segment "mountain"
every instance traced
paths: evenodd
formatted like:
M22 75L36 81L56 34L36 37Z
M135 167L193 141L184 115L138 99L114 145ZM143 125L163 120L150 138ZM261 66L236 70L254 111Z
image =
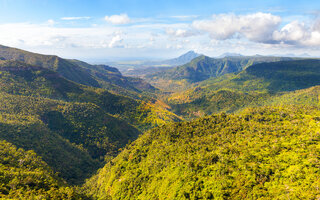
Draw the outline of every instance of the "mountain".
M143 62L139 65L148 66L154 66L152 67L161 66L176 66L185 64L189 62L193 59L197 57L201 56L201 54L199 54L193 51L189 51L184 54L180 55L179 57L166 60L156 61L149 61Z
M81 61L64 59L57 56L47 55L38 54L14 48L4 46L0 45L0 57L4 60L18 61L35 66L42 67L56 72L65 78L74 82L89 86L104 88L118 94L127 95L141 100L141 92L154 92L156 89L152 86L141 79L129 77L122 76L122 74L115 68L103 65L91 65L87 63Z
M189 62L193 59L200 56L202 55L194 52L194 51L190 51L176 58L160 61L152 61L142 62L142 63L138 65L133 63L133 67L130 67L125 70L123 70L123 73L128 76L138 77L143 78L148 75L161 72L172 68L172 67L181 65L185 64Z
M295 106L285 107L268 107L252 109L248 109L238 114L218 114L202 118L189 122L175 123L156 128L146 133L129 146L103 168L92 178L85 185L87 192L97 199L282 199L286 198L295 199L313 199L318 197L319 176L318 169L320 160L317 154L320 138L319 131L319 109L313 107Z
M166 69L156 74L144 76L152 83L165 89L159 90L140 78L123 76L119 70L107 65L93 65L77 60L63 59L56 56L41 55L1 46L0 59L0 198L9 199L260 199L293 198L302 199L318 199L319 161L317 154L320 138L319 133L320 59L310 59L257 56L231 56L217 59L199 55L190 62L180 66ZM196 54L192 52L180 59L188 59Z
M256 63L271 62L286 60L291 60L294 58L272 57L262 57L258 56L248 57L227 57L218 59L212 58L205 56L199 56L187 64L170 69L163 72L158 73L150 75L146 77L149 82L161 88L166 89L184 87L188 87L189 84L192 83L203 81L210 78L218 77L225 74L229 73L238 72ZM166 83L168 84L163 84L163 82Z
M128 95L128 91L129 92L136 95L131 95L132 97L136 97L140 94L144 92L150 92L152 93L158 90L142 79L138 78L130 77L123 76L121 73L117 68L111 67L107 65L91 65L82 61L76 60L68 60L71 62L88 70L93 77L97 80L102 88L108 89L117 93L125 95Z
M175 93L167 98L167 102L172 108L175 113L191 118L223 111L226 112L234 112L249 106L278 105L282 102L304 104L311 105L318 100L312 100L302 96L298 98L296 90L304 89L315 86L320 85L320 60L306 59L304 60L285 61L266 63L261 63L250 66L238 73L232 74L227 74L218 78L211 78L199 83L193 87L185 91ZM314 98L311 93L308 98Z
M162 124L168 121L180 121L179 117L167 110L166 105L160 101L154 100L150 102L143 101L128 97L111 93L106 90L99 88L94 88L81 85L66 79L56 72L50 70L45 68L29 65L21 62L13 61L0 61L0 70L3 74L0 78L0 91L12 94L28 96L44 97L49 98L68 101L83 102L85 103L89 102L97 105L107 113L113 115L117 115L117 118L124 120L142 130Z
M34 150L56 172L69 183L78 184L91 175L105 160L117 154L119 149L123 147L131 141L135 140L141 132L137 128L144 130L172 120L181 120L179 117L165 109L161 102L157 101L152 104L120 95L113 94L103 89L85 86L66 79L58 73L48 69L16 61L1 60L0 67L0 139L7 140L18 147L28 150Z
M253 65L247 68L243 71L238 74L232 75L228 78L223 79L209 80L207 82L203 82L203 86L209 84L211 89L216 88L224 88L237 89L245 91L267 91L272 92L291 91L306 88L320 84L320 60L314 59L300 59L302 60L283 61L268 63L261 63Z
M200 54L199 54L193 51L188 51L188 52L176 58L171 59L163 61L160 63L166 64L172 66L176 66L185 64L198 57L202 55Z
M172 67L166 67L162 66L160 67L143 67L135 69L129 69L123 72L124 75L132 77L138 77L143 79L147 76L152 74L159 73L163 72L169 69L174 68Z
M45 68L55 71L67 79L81 84L98 87L99 85L97 81L84 69L76 65L69 62L68 61L57 56L49 55L45 55L33 53L26 51L14 48L12 48L0 45L0 57L2 57L2 60L10 60L23 62L28 64Z

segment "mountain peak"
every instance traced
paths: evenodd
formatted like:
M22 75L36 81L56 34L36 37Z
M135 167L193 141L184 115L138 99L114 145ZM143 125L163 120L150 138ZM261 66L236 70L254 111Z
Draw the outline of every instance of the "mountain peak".
M193 57L194 58L199 56L202 54L199 54L192 50L189 51L184 54L183 54L177 58L184 58L189 57L187 58Z

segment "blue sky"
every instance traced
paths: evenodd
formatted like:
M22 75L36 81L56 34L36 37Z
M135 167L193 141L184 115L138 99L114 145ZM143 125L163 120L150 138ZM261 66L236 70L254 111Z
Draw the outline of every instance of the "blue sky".
M307 53L314 56L320 55L320 1L278 0L261 1L209 0L160 0L156 1L138 0L120 0L114 1L86 0L0 0L0 44L11 46L46 54L56 54L62 57L84 59L134 59L138 58L157 59L174 57L189 50L193 50L212 56L217 56L225 52L241 53L246 55L261 54L267 55L274 54L300 54Z

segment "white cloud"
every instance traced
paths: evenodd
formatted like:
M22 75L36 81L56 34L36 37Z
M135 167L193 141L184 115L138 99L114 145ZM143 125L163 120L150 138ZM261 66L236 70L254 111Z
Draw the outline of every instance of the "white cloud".
M91 18L92 17L84 16L82 17L62 17L61 20L87 20Z
M167 34L174 37L187 37L197 35L197 33L193 30L180 29L176 29L176 30L172 28L168 28L166 31Z
M131 20L128 16L127 14L122 14L118 15L105 16L105 18L104 18L107 22L118 25L121 24L127 24L131 22Z
M119 48L124 47L123 43L123 39L120 34L118 34L114 36L111 40L108 46L110 47L108 48Z
M304 23L301 23L297 21L294 21L286 25L281 29L278 31L274 31L273 36L274 40L279 41L286 43L296 43L296 42L305 40L310 37L310 33Z
M179 23L154 22L152 23L148 22L134 23L129 26L114 26L106 23L93 25L89 24L79 27L74 26L70 27L63 27L63 23L56 27L57 22L52 20L44 22L40 24L24 23L0 24L0 44L30 50L34 50L40 53L45 53L56 54L69 57L76 57L81 54L81 56L103 57L111 55L121 57L121 56L144 57L144 54L156 57L160 55L153 52L160 52L162 56L171 54L167 52L182 52L190 49L194 49L209 55L221 54L231 49L235 52L245 54L253 54L266 52L270 54L295 51L299 53L307 53L315 55L320 54L320 20L309 20L301 19L283 22L283 26L280 25L281 18L270 14L260 13L246 15L236 15L232 14L216 15L209 19L205 20L197 20L192 23L187 22Z
M274 31L278 28L281 22L281 18L268 13L263 13L259 12L252 14L245 15L223 14L217 15L213 15L211 20L200 20L194 21L192 25L196 29L206 32L208 32L213 39L218 39L223 40L230 39L236 37L244 37L250 40L257 42L268 42L272 39L272 35Z
M273 34L273 38L278 42L284 43L287 44L305 46L316 46L320 45L320 31L318 28L318 21L315 21L313 25L308 27L305 23L297 21L294 21L286 25L281 29L279 31L275 31Z

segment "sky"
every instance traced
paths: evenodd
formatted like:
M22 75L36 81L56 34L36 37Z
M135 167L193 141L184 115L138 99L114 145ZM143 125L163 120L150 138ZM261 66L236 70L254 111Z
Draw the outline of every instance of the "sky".
M320 56L320 0L254 0L162 0L118 0L114 1L106 0L0 0L0 44L44 54L52 54L67 58L73 58L85 60L137 60L142 59L155 60L175 57L190 50L210 56L218 56L226 52L237 53L245 55L283 55L287 54Z

